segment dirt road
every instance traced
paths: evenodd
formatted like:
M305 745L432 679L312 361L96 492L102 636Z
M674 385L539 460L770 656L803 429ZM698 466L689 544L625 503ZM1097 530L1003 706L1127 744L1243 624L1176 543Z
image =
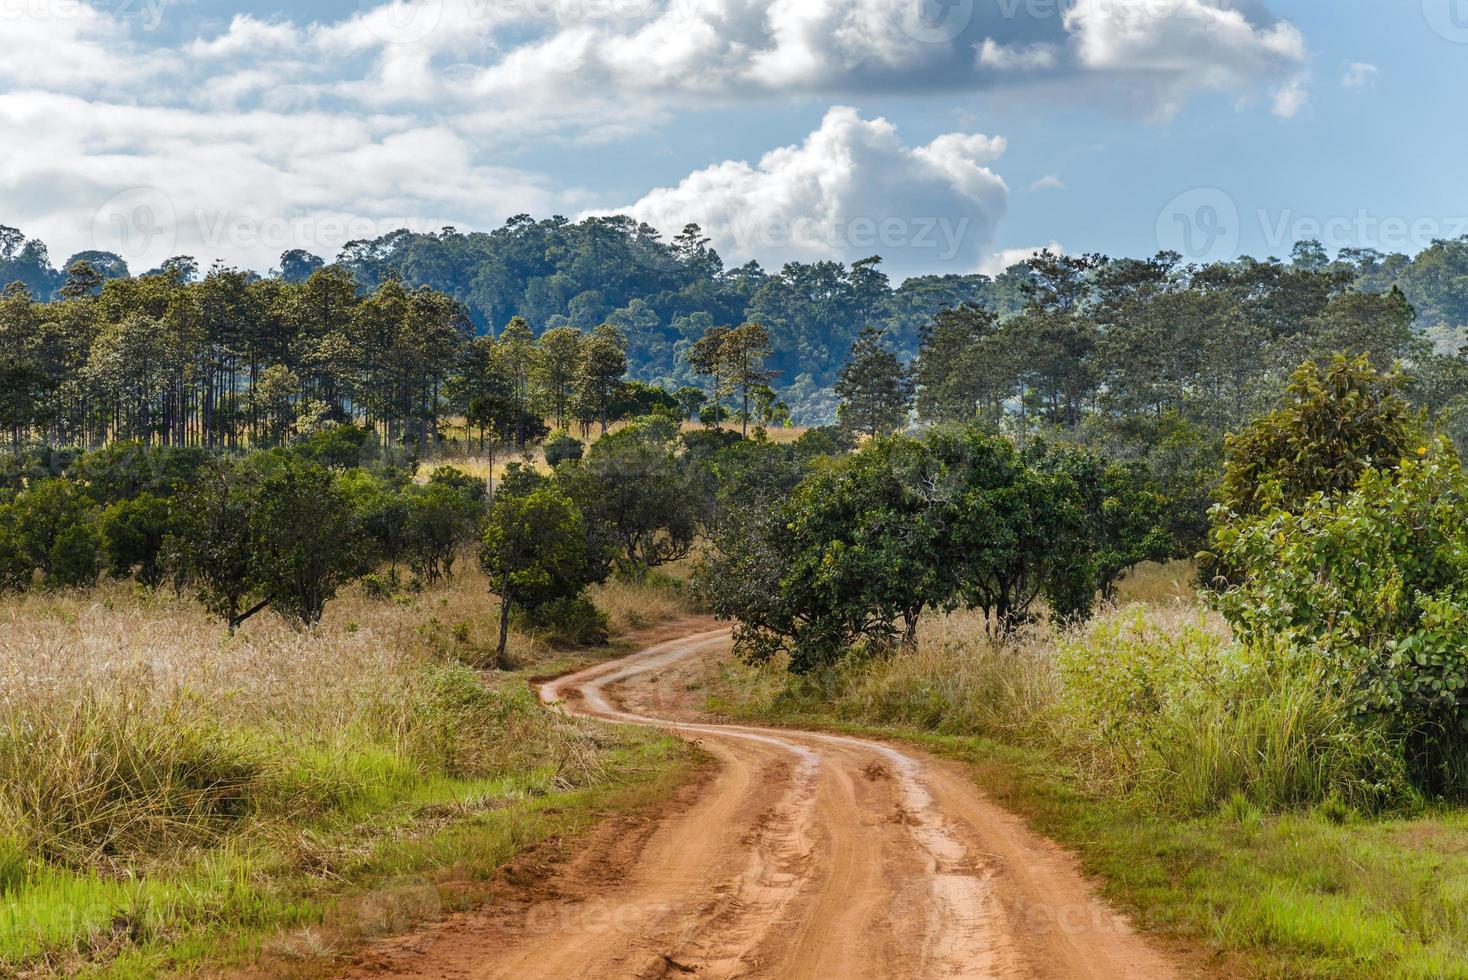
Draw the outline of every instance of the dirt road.
M663 727L696 741L719 762L711 777L657 819L611 826L596 836L568 863L550 868L519 902L447 919L430 930L376 947L354 976L509 978L695 977L846 978L965 977L1170 977L1171 964L1097 900L1067 855L984 798L961 768L908 750L858 738L706 723L698 714L700 680L730 643L725 630L677 639L544 685L542 699L597 718Z

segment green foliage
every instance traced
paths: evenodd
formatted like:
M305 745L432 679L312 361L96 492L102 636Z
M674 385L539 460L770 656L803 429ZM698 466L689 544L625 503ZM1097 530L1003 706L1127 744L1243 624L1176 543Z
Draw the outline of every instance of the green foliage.
M93 504L80 485L67 478L38 481L16 496L10 506L14 540L31 569L39 569L45 583L60 586L92 585L100 569L100 547L94 527L96 513Z
M165 540L171 531L171 509L168 501L148 493L143 493L130 499L119 500L105 508L100 515L99 530L103 542L109 572L115 577L124 578L136 572L138 581L149 586L156 586L162 578L161 555Z
M445 466L435 471L426 485L421 487L411 485L402 492L406 508L403 529L403 553L416 575L431 583L450 576L457 556L478 537L480 521L485 509L486 481L468 476Z
M557 470L555 479L583 515L589 536L603 544L622 573L639 578L651 569L689 555L698 529L698 501L688 466L676 456L677 436L675 423L658 416L607 435L591 445L583 461L563 463Z
M245 620L267 606L286 619L308 626L319 621L325 606L341 586L362 574L369 541L364 519L353 505L361 501L361 490L325 468L293 454L277 451L234 463L220 461L179 501L177 530L167 546L177 577L192 584L200 600L209 610L225 619L231 631Z
M558 599L576 597L594 578L594 570L589 567L587 540L583 518L570 499L550 482L536 481L522 492L508 492L503 486L491 506L480 549L480 563L500 598L501 611L498 653L502 659L506 650L509 619L513 608L534 609Z
M1232 583L1214 599L1242 641L1254 645L1277 644L1317 651L1328 667L1327 683L1349 698L1353 711L1366 722L1384 725L1426 786L1437 791L1468 791L1463 752L1468 744L1468 557L1468 514L1463 477L1456 455L1441 443L1393 471L1364 470L1353 490L1333 498L1318 494L1293 512L1277 507L1252 518L1226 521L1215 529L1211 545L1223 563L1235 571Z
M83 588L94 585L102 567L102 546L93 522L89 520L70 524L59 532L47 556L48 573L45 582L50 586Z
M564 462L579 460L583 457L585 450L585 445L565 431L561 430L553 433L547 440L544 446L544 451L547 464L554 467Z
M306 459L334 470L345 470L364 465L374 459L375 447L371 442L372 433L365 427L353 425L331 425L309 434L292 443L292 449Z
M339 588L360 574L364 535L349 497L326 468L284 456L267 459L248 514L250 537L250 581L254 590L282 617L309 626L319 622L327 602L334 597Z
M894 354L883 346L881 332L867 327L852 347L850 359L839 375L835 387L835 393L841 401L837 414L840 425L851 432L872 437L891 434L906 427L913 397L914 385L910 372Z
M715 525L716 553L700 571L700 586L716 614L740 620L736 642L746 655L758 661L788 652L792 669L805 673L844 657L859 642L880 649L913 644L920 616L928 609L978 608L1005 633L1032 618L1034 602L1043 598L1056 616L1067 619L1089 615L1096 593L1151 550L1156 512L1127 469L1110 467L1080 450L1035 450L1024 458L1006 441L972 428L939 428L920 440L894 437L874 441L855 454L821 460L788 492L773 478L773 494L739 493L748 499ZM741 486L736 467L730 485Z
M527 621L533 628L546 631L556 641L573 646L591 646L605 643L610 635L610 625L608 617L589 600L580 595L556 597L527 611Z
M1377 372L1364 355L1351 359L1337 354L1324 369L1309 360L1297 368L1288 385L1285 405L1253 422L1243 433L1229 438L1220 499L1225 508L1239 514L1255 514L1274 505L1295 509L1319 492L1331 497L1349 490L1367 468L1393 468L1409 451L1422 443L1408 405L1401 395L1402 379L1398 374Z

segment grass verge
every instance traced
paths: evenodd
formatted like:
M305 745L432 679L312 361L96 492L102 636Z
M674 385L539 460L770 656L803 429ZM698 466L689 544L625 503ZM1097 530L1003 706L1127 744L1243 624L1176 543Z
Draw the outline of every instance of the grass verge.
M515 638L516 670L481 670L481 647L497 612L479 576L471 570L441 588L386 601L351 595L333 603L322 626L302 632L261 617L232 639L192 603L118 584L76 595L29 595L0 602L0 927L0 975L141 977L271 962L267 975L318 972L354 945L472 900L495 871L527 847L581 833L603 816L656 802L688 776L693 756L680 742L662 736L584 722L539 708L529 687L530 678L618 651L559 650L532 636ZM661 591L639 599L634 588L618 593L618 622L657 622L680 611Z

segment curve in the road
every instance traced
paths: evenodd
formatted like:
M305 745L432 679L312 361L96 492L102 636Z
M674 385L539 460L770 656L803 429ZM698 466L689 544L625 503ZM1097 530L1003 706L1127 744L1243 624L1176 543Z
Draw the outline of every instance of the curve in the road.
M601 839L553 874L545 890L511 915L503 909L460 916L407 946L411 955L378 957L371 974L422 977L769 977L773 978L1034 977L1152 978L1173 976L1172 965L1097 898L1068 855L985 798L962 768L884 743L840 735L715 723L702 719L695 703L703 677L728 650L728 630L704 630L544 684L541 699L576 714L621 723L655 726L696 741L720 763L717 771L692 798L639 833Z

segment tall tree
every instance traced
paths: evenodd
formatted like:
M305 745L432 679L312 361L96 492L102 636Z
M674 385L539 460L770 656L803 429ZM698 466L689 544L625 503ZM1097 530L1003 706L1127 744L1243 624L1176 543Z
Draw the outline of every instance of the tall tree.
M719 354L729 392L739 398L741 427L742 434L747 437L754 392L769 383L778 373L764 366L771 353L769 331L761 323L749 322L733 329L723 339L719 348Z
M838 411L838 418L842 426L853 433L875 437L898 431L906 425L912 405L914 385L910 371L894 354L883 346L881 331L868 326L859 336L853 346L850 359L839 375L835 390L841 401Z

